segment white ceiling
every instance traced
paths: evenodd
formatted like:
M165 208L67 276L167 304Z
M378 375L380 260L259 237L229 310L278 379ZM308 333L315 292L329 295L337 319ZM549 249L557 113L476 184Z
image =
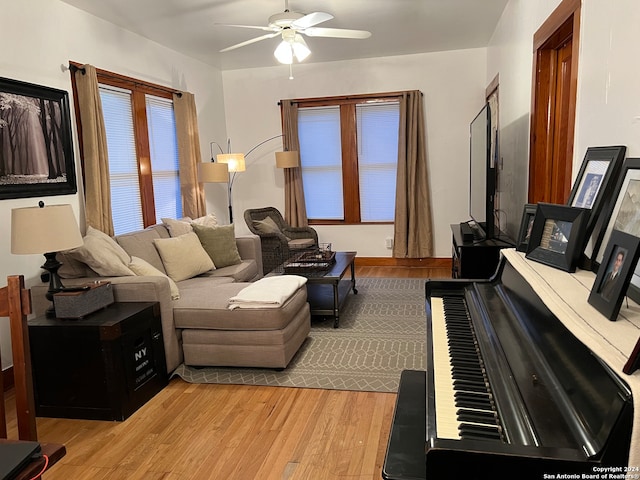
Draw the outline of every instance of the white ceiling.
M289 0L289 10L305 14L317 11L330 13L335 18L319 25L323 27L368 30L373 36L363 40L305 37L312 54L304 63L310 63L482 47L487 45L508 0ZM276 37L220 54L221 49L268 33L257 29L233 28L216 24L220 23L265 26L269 16L285 11L285 0L61 0L67 3L184 54L201 60L224 70L279 65L272 54L280 39Z

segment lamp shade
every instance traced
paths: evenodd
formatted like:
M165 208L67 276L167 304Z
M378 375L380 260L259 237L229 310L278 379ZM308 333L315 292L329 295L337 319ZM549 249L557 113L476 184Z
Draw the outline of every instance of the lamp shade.
M299 152L295 151L285 151L281 152L275 152L276 162L276 168L294 168L300 166L299 156Z
M209 163L201 163L198 165L199 169L199 181L205 183L229 183L229 174L228 165L221 163L207 162Z
M240 153L230 153L226 154L218 154L216 158L219 163L228 165L228 172L241 172L245 171L245 158L244 154Z
M66 250L78 247L83 245L83 240L71 205L67 204L46 206L42 203L42 207L29 207L12 209L11 224L11 253L16 254L41 254Z
M274 55L280 64L293 64L293 50L291 44L285 40L283 40L274 51Z
M292 45L293 52L298 62L301 62L309 56L311 52L303 38L300 34L295 34L294 41Z

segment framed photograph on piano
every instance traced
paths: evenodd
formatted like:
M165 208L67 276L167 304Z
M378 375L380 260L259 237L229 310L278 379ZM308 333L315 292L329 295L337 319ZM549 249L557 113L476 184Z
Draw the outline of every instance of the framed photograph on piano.
M637 264L640 253L640 238L615 229L611 234L609 241L603 255L603 259L588 299L589 304L593 306L612 322L616 320L632 276Z
M579 258L583 250L584 244L588 210L569 206L544 203L538 203L537 205L527 251L526 258L569 272L574 272Z
M597 273L604 257L604 249L608 243L613 230L619 230L640 237L640 222L638 218L640 214L640 158L627 158L624 163L613 193L612 201L609 207L601 213L607 224L601 232L596 244L592 271ZM640 268L636 267L626 294L637 303L640 303Z
M536 204L525 204L522 217L516 246L516 250L522 252L527 252L533 226L533 223L537 207Z
M606 221L600 213L611 204L612 193L621 170L626 152L626 146L600 146L587 148L582 164L574 183L567 204L573 207L585 208L589 210L585 236L586 236L585 249L580 266L586 269L591 268L595 244Z

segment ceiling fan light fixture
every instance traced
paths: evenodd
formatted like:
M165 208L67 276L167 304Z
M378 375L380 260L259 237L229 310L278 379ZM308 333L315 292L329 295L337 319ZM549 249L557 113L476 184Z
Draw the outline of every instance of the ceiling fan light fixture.
M292 45L293 53L298 61L301 62L309 56L311 52L303 38L300 34L296 34L293 41Z
M279 62L283 64L292 64L294 56L299 63L309 56L311 52L309 48L301 35L292 30L288 29L281 34L283 39L274 52L274 55Z
M293 50L291 45L287 40L283 40L274 51L274 55L278 61L283 64L293 64Z

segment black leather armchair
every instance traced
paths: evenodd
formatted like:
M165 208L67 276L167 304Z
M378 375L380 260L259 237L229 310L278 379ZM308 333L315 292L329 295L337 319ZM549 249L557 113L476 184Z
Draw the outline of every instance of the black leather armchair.
M261 244L264 275L270 272L290 258L297 250L318 247L318 238L317 233L312 227L293 227L287 224L278 210L273 207L249 209L244 212L245 221L250 231L260 237Z

